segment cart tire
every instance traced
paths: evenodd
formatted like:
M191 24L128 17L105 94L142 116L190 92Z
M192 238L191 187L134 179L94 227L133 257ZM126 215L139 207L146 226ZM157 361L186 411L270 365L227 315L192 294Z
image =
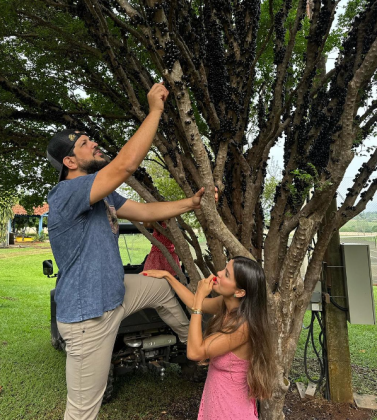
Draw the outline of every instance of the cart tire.
M65 348L66 346L65 342L60 335L57 337L53 335L51 335L51 345L52 345L54 349L65 352Z
M110 367L107 384L104 394L103 399L103 404L105 404L109 402L112 398L113 391L114 387L113 388L114 378L114 365L112 364L111 363Z
M207 366L203 366L198 364L197 362L191 361L187 361L187 362L179 364L181 368L181 374L183 379L192 382L197 382L195 383L203 382L206 380L207 372Z

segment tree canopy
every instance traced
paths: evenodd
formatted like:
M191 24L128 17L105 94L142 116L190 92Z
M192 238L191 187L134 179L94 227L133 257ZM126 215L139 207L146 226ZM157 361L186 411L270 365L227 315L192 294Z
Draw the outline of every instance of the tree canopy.
M333 232L361 212L376 191L377 148L371 149L339 209L322 229L315 246L303 282L299 271L306 252L356 151L375 130L377 118L377 101L373 96L377 64L377 1L351 0L338 20L338 26L333 28L338 1L180 0L164 1L152 0L0 0L2 12L0 30L0 128L2 161L0 184L28 191L22 203L29 207L46 200L47 192L56 181L56 175L46 160L45 151L49 139L56 130L68 127L87 131L112 158L144 119L148 111L146 95L153 83L163 80L170 93L153 148L155 158L188 197L203 186L209 192L196 216L206 237L209 252L204 256L189 225L181 232L173 220L168 230L193 281L199 278L198 266L205 275L223 267L226 259L235 255L244 255L263 260L280 364L279 389L284 395L286 377L292 360L305 309L320 272L323 256ZM284 143L284 166L266 227L262 198L271 150L279 139ZM146 166L136 172L128 183L147 201L164 200ZM338 54L333 67L326 66L329 52ZM217 206L212 198L216 184L221 197ZM196 255L192 259L187 243L194 247Z

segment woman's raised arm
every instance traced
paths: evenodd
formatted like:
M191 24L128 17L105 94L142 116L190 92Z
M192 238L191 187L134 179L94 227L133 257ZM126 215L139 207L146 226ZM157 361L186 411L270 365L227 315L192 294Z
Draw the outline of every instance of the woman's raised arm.
M165 278L177 294L187 307L193 308L194 304L194 294L185 286L181 283L168 272L163 270L146 270L141 273L151 277L161 278ZM223 299L223 296L219 296L215 298L205 298L202 304L202 308L203 312L211 314L216 314L220 310Z

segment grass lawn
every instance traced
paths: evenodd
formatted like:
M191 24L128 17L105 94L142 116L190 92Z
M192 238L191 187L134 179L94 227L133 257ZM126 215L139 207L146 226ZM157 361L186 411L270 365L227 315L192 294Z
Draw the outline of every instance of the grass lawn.
M130 235L120 235L119 242L119 246L122 259L124 265L129 264L140 264L144 261L145 257L149 252L151 248L151 244L148 239L144 236L140 234L134 234Z
M52 347L50 343L50 312L49 293L56 283L54 278L50 279L42 275L42 260L53 259L48 243L37 246L20 248L0 249L0 419L55 420L63 418L66 396L65 373L65 355ZM116 380L114 397L112 401L101 408L100 418L115 420L154 420L164 413L164 418L172 420L186 413L184 418L195 420L203 384L190 383L182 380L177 369L172 368L163 382L152 374L140 375L130 375ZM352 362L355 368L354 383L354 390L377 394L376 378L377 368L377 326L349 326L349 331ZM130 252L133 264L141 262L151 246L146 239L131 238L127 236L127 245L120 239L121 252L124 263L129 262L127 248ZM292 380L304 376L302 363L303 347L306 336L305 329L300 341L295 364L292 373ZM361 378L369 376L370 380L362 382ZM377 303L377 288L374 288Z
M55 351L50 344L49 337L49 324L50 320L49 305L49 290L54 287L55 279L49 279L42 275L42 260L52 258L51 250L47 247L37 249L33 248L17 248L0 250L0 315L1 319L0 334L0 384L2 391L0 398L0 418L5 419L15 419L60 418L63 408L63 401L65 397L65 375L64 371L65 355Z
M352 219L343 226L340 230L340 232L371 232L369 233L377 232L377 221L371 221L356 219Z

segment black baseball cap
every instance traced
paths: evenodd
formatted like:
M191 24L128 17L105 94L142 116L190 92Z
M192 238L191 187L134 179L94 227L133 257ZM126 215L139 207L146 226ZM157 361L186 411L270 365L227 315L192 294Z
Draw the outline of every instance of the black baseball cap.
M47 150L47 157L49 161L52 165L59 173L59 177L58 182L64 179L63 176L63 172L64 168L63 159L70 154L75 145L76 142L80 136L85 135L89 135L85 132L76 130L77 129L66 129L62 131L55 134L51 139L48 145Z

